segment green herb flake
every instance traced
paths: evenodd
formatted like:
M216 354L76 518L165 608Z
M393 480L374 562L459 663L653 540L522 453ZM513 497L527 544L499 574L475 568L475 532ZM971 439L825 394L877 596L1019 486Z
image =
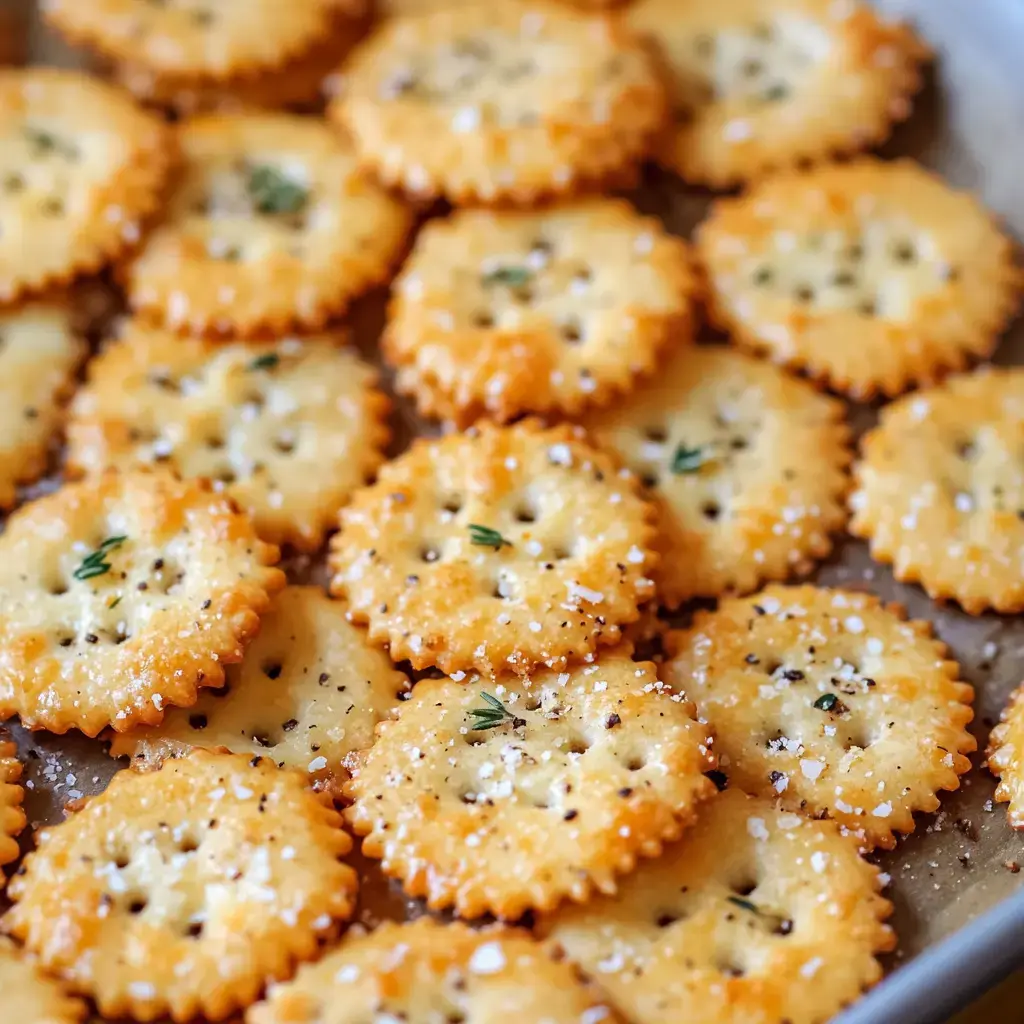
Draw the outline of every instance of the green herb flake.
M86 581L105 574L111 570L111 564L105 559L108 554L122 545L128 539L124 534L107 538L83 560L80 566L72 572L75 580Z
M42 156L54 153L59 153L69 159L73 159L77 154L75 147L63 141L56 135L47 131L27 126L24 130L24 135L31 146L36 156Z
M839 698L833 693L825 693L813 702L813 708L823 711L830 712L837 709L840 704Z
M471 731L480 731L500 727L506 724L510 724L515 728L526 725L525 721L515 716L495 696L482 691L481 698L485 703L485 707L469 709L468 716L471 720Z
M676 449L671 462L671 471L675 474L691 474L699 471L709 460L701 447L689 448L684 444L680 444Z
M756 914L760 914L761 912L758 906L751 901L738 896L731 895L727 897L728 901L741 908L749 912Z
M497 531L478 524L469 524L468 529L471 543L475 545L490 547L497 551L504 546L512 546L511 542L507 540Z
M510 266L502 266L483 275L483 282L485 286L503 285L512 288L521 288L529 284L533 276L530 270L524 267Z
M108 609L114 609L120 604L122 600L122 596L120 595L109 601L107 605Z
M281 170L269 165L259 165L250 169L246 185L248 195L257 212L264 214L295 214L301 212L308 200L308 190L287 176Z
M266 353L256 358L250 362L248 369L253 371L270 370L278 366L281 358L275 353Z

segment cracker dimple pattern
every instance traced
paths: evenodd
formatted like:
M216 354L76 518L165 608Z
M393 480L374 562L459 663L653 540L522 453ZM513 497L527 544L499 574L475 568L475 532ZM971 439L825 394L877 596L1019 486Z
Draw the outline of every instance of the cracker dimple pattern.
M648 549L654 531L648 521L653 510L636 496L634 480L587 444L575 428L563 426L545 430L532 421L501 429L486 424L471 434L416 441L408 452L382 467L376 484L358 493L342 512L342 529L331 542L332 591L348 597L354 621L368 623L371 640L388 644L393 660L409 659L416 669L436 665L446 672L466 669L527 671L534 664L559 666L619 640L621 625L636 619L638 606L653 597L653 585L646 574L655 559Z
M929 623L906 620L898 606L885 607L874 595L816 588L771 586L750 598L725 600L715 612L698 612L691 629L667 637L669 658L663 669L666 681L687 691L716 734L716 749L732 785L761 796L778 797L784 805L833 818L865 848L894 846L896 833L914 830L914 812L932 812L939 806L938 791L957 789L977 743L965 728L972 719L973 688L959 680L957 663L948 660L945 645L932 637Z
M111 472L63 488L20 509L8 520L0 545L0 718L18 715L25 726L61 733L75 727L92 736L108 725L119 731L162 720L165 706L193 704L199 687L221 685L224 666L240 660L246 643L255 634L271 594L284 585L284 575L271 565L278 559L277 549L258 540L249 521L226 500L196 484L179 482L164 471L124 473Z
M5 927L50 970L61 974L73 989L94 998L103 1015L151 1020L166 1014L181 1022L201 1014L218 1020L255 999L267 981L289 977L296 962L315 956L321 939L329 939L353 910L356 873L339 859L352 848L336 814L321 797L309 791L302 776L244 756L198 753L145 774L126 769L115 776L107 790L61 824L44 832L38 850L26 859L26 870L8 888L15 905L4 918Z
M995 795L996 800L1008 803L1007 814L1011 827L1024 830L1024 685L1012 694L998 724L992 731L987 752L987 765L991 772L1000 779Z
M583 902L595 891L615 892L617 876L632 870L640 857L654 857L693 820L696 805L715 791L703 773L714 767L708 731L694 720L691 706L659 683L653 664L632 662L628 649L606 653L597 663L562 673L545 669L525 680L476 677L420 681L394 721L381 723L375 746L352 759L353 778L344 791L354 800L348 820L363 839L363 853L381 860L384 873L401 879L408 894L424 897L431 908L452 907L467 919L489 912L513 920L529 909L549 909L565 898ZM494 700L501 701L500 721L489 726L478 712L495 709Z
M660 559L654 572L659 601L673 607L692 597L751 591L761 581L806 572L832 549L831 533L842 527L846 518L843 500L848 484L846 468L851 456L841 404L766 363L724 348L696 348L674 353L653 379L613 407L583 421L591 437L617 453L660 507Z
M16 756L17 752L14 744L6 739L6 733L0 731L0 867L13 861L19 856L19 848L15 838L26 826L27 820L22 808L24 790L18 783L22 775L22 768ZM6 881L2 871L0 871L0 893Z
M330 110L352 133L364 162L386 182L416 195L445 196L454 202L531 201L545 195L567 193L631 175L649 149L666 111L664 90L645 48L618 22L543 1L479 4L389 20L355 53L346 68L345 88Z
M892 949L895 938L884 922L892 907L880 894L879 870L862 859L832 823L807 819L731 789L710 800L687 838L625 880L616 898L600 898L583 907L565 907L541 925L607 994L615 1007L636 1024L727 1024L737 1021L821 1024L882 977L876 954Z
M972 196L955 190L911 161L885 162L864 158L855 162L777 176L739 197L719 201L698 231L697 251L707 270L711 319L737 342L857 398L896 394L991 353L999 333L1018 305L1021 277L1014 265L1012 244Z
M384 345L385 357L398 368L397 388L415 396L422 412L466 424L484 414L504 421L526 412L577 412L586 405L603 405L630 386L635 376L653 371L659 352L670 343L683 348L691 339L696 282L685 243L665 233L658 221L638 215L626 202L596 198L538 212L463 211L427 225L395 286Z
M20 1024L77 1024L85 1017L86 1007L83 1002L65 994L58 982L47 976L34 964L29 961L8 938L0 935L0 990L4 995L4 1011L10 1021Z
M338 507L370 480L381 461L388 436L386 418L390 402L376 387L378 373L344 345L345 335L285 339L271 343L225 343L183 338L134 322L89 367L89 384L77 394L68 431L70 468L78 472L93 472L109 466L167 465L185 478L207 477L252 515L257 530L264 539L314 551L333 525Z
M296 1021L317 1021L321 1024L363 1024L370 1019L399 1020L413 1024L434 1024L439 1021L493 1021L509 1019L567 1024L614 1024L615 1015L568 963L556 961L550 950L519 930L497 927L476 931L459 922L444 924L426 917L403 925L386 922L369 935L349 937L316 964L301 968L295 980L272 988L266 1001L249 1010L248 1024L291 1024Z

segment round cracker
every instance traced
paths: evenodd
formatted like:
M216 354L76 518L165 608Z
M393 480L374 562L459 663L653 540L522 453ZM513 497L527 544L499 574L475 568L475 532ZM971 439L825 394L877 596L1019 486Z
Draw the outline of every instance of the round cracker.
M4 1012L8 1020L17 1024L77 1024L86 1017L86 1005L79 1000L66 995L58 982L47 976L6 937L0 935L0 989L4 997Z
M408 895L425 898L430 909L451 908L468 919L487 913L512 921L530 909L549 910L566 897L581 903L596 892L616 892L617 877L634 869L640 857L655 857L693 821L696 806L716 790L703 773L714 768L708 731L694 719L692 706L662 686L651 663L633 662L628 647L604 654L597 663L560 673L545 669L529 677L428 679L418 683L394 720L380 723L376 744L349 759L353 777L344 790L354 803L346 813L366 855L381 859L383 873L400 879Z
M664 88L646 50L620 22L539 0L483 3L387 20L346 64L344 88L329 112L353 134L362 161L387 183L418 197L446 197L454 203L534 202L540 198L631 178L650 148L667 111Z
M879 869L863 860L831 822L811 820L779 809L770 802L729 789L708 802L687 838L625 880L615 898L600 898L583 907L565 907L540 925L607 993L616 1009L636 1024L735 1024L740 1021L821 1024L879 980L883 973L875 955L893 949L893 931L884 924L892 905L880 895Z
M685 242L666 233L656 219L640 216L628 203L619 200L590 199L535 212L458 211L446 219L427 222L395 286L383 345L386 358L397 369L396 388L415 397L421 413L465 425L484 415L504 421L528 412L578 414L585 406L604 405L632 386L635 376L652 372L665 345L684 346L692 339L696 280Z
M317 329L359 295L385 280L412 224L409 210L359 174L351 146L321 121L291 115L255 112L247 114L209 114L181 123L177 135L186 161L162 223L154 230L126 273L130 306L180 332L240 336L283 334L297 327Z
M8 302L97 270L139 242L142 220L156 208L174 150L173 138L163 122L141 110L121 92L81 72L35 67L26 69L0 69L0 219L0 301Z
M289 978L297 962L313 958L354 910L357 874L341 860L352 846L327 798L311 792L300 774L279 770L266 760L200 751L152 772L119 771L103 794L89 800L65 822L41 833L39 849L25 858L24 870L8 887L14 905L5 917L5 927L49 970L61 975L73 991L92 997L103 1016L152 1020L166 1014L179 1023L201 1015L218 1020L253 1001L268 981Z
M197 746L266 756L280 767L309 773L318 787L333 789L344 772L342 761L348 754L372 745L376 723L392 714L409 689L409 679L393 667L385 653L368 645L363 631L345 621L344 607L313 586L288 586L276 597L242 663L228 668L223 688L205 691L193 707L172 709L159 726L116 735L109 751L113 757L131 756L136 766L152 766L168 756L181 756Z
M386 419L391 403L376 387L378 373L344 345L346 333L257 343L224 343L182 338L136 321L126 324L119 339L89 364L89 382L75 398L68 428L68 459L70 471L81 474L113 466L124 468L161 463L185 478L209 478L251 516L260 536L273 543L293 545L302 550L316 550L352 493L373 478L389 436Z
M717 596L729 591L750 592L762 582L808 572L832 550L831 535L847 521L843 500L848 486L849 434L841 404L768 364L728 349L706 347L675 352L654 378L608 411L590 416L584 423L593 438L616 453L647 488L647 495L659 501L661 558L653 572L660 603L673 607L691 598Z
M6 738L7 733L0 731L0 867L13 862L19 855L19 847L16 838L26 826L27 819L22 808L24 790L18 783L22 775L22 767L17 758L16 746ZM5 875L0 870L0 893L5 883Z
M866 849L895 846L895 832L913 832L915 812L932 812L939 807L938 791L957 789L977 740L965 729L972 719L973 688L959 680L959 670L926 621L908 621L899 605L884 606L875 595L803 586L775 586L747 598L724 600L716 612L697 612L690 630L668 634L664 679L688 693L715 732L721 767L734 785L749 793L779 798L784 806L831 817Z
M1024 611L1024 480L1019 469L1021 432L1024 428L1024 370L993 370L951 378L943 386L903 398L882 409L879 425L862 438L861 459L855 467L856 489L851 497L851 533L869 539L872 558L891 564L897 580L920 583L934 600L955 599L969 614L978 615L991 608L1003 614Z
M860 399L896 394L991 353L1002 329L1018 306L1021 274L1014 264L1013 245L971 195L959 192L911 161L883 162L867 159L772 178L739 197L719 201L698 231L698 252L708 274L711 319L739 344L806 373L815 380Z
M542 1021L547 1024L615 1024L616 1016L570 965L555 959L551 952L524 932L500 926L476 931L459 922L441 923L426 917L404 924L385 922L371 934L348 937L317 964L303 966L294 981L272 987L266 1000L249 1010L248 1024L292 1024L299 1019L328 1024L362 1024L370 1020L391 1020L417 1024L436 1024L440 1021Z
M63 488L16 511L0 538L0 720L18 714L24 726L61 733L75 727L93 737L107 725L118 731L162 721L165 706L193 704L200 687L222 685L225 665L239 661L274 593L284 585L284 574L274 567L279 551L258 540L248 518L237 512L229 500L193 483L179 482L166 471L123 473L110 472Z
M653 584L643 573L653 565L651 508L637 497L635 480L582 440L582 432L567 425L545 430L532 420L505 429L486 424L468 434L417 440L407 452L381 468L376 484L357 493L341 514L342 530L331 540L332 591L349 599L351 619L368 624L371 641L388 644L392 660L408 659L417 670L435 665L445 672L477 668L488 673L508 669L524 673L537 663L557 667L619 641L622 625L638 618L638 607L653 596Z
M1011 696L998 724L991 732L987 754L987 767L1000 780L995 793L995 800L1008 803L1007 815L1010 825L1016 829L1024 829L1024 686L1020 686Z
M75 371L85 352L85 347L74 327L72 310L66 304L53 302L31 304L0 312L0 508L7 508L16 503L18 485L32 482L45 471L50 442L63 420L62 403L73 388Z

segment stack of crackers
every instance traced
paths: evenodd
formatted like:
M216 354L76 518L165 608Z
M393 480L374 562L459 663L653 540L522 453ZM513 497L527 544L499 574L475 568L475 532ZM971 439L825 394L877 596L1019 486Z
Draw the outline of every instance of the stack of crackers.
M914 34L859 3L825 0L639 0L610 12L602 2L391 0L375 21L345 0L48 0L51 26L96 55L97 75L34 67L0 70L0 503L11 511L0 539L0 716L28 729L99 737L132 765L36 839L9 886L0 950L2 1005L14 1024L79 1022L91 1007L109 1019L286 1023L820 1024L876 982L895 939L873 849L891 849L970 767L973 692L929 626L870 594L802 584L847 529L897 576L970 613L1024 611L1024 371L979 369L1018 305L1021 282L1011 243L980 204L915 164L863 155L909 113L929 51ZM689 242L621 197L648 163L719 196ZM392 391L415 406L421 436L399 453L390 428L391 399L344 326L353 302L383 285L391 289L379 349ZM1024 697L993 732L988 758L1015 827L1024 827ZM14 863L25 822L15 745L0 742L0 863ZM367 858L413 902L415 921L356 920ZM100 274L124 311L89 340L79 295ZM843 399L889 401L854 454Z

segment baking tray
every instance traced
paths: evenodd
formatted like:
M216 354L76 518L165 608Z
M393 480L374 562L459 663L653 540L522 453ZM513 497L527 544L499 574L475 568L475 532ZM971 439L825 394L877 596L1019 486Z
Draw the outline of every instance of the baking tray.
M1003 806L991 804L994 781L981 767L980 751L959 792L946 795L936 816L919 816L917 831L876 860L890 876L899 946L886 960L887 980L837 1019L838 1024L937 1024L1024 962L1024 872L1014 873L1013 866L1024 861L1024 839L1009 830ZM880 0L875 4L887 14L910 19L938 53L935 67L911 118L884 149L885 156L909 155L941 173L954 185L976 191L1018 239L1024 238L1024 8L1023 0ZM848 538L813 578L823 584L868 589L905 605L912 616L931 620L977 691L974 731L983 752L988 733L1012 689L1024 678L1024 619L992 616L970 618L954 608L939 608L917 588L895 584L888 570L869 561L864 545ZM28 849L34 828L61 820L65 801L100 791L118 765L107 757L101 743L76 735L31 734L11 726L26 767L26 806L31 825L21 844ZM66 49L41 26L32 0L0 0L0 61L82 65L82 55ZM687 236L707 210L708 194L685 188L672 177L652 170L632 198L645 211L658 214L674 231ZM364 884L359 919L370 927L380 919L416 916L423 909L380 875L374 864L358 861ZM350 318L359 347L373 361L384 313L382 293L358 302ZM1016 324L1001 344L995 362L1024 365L1024 324ZM407 403L396 399L394 428L400 440L424 430ZM104 284L84 287L81 302L92 316L106 312L111 297ZM289 559L286 566L292 579L323 579L322 567L307 559ZM859 432L873 423L878 407L850 406L851 419ZM1024 1022L1023 1007L994 1024ZM53 487L53 477L26 496Z

